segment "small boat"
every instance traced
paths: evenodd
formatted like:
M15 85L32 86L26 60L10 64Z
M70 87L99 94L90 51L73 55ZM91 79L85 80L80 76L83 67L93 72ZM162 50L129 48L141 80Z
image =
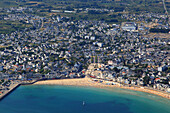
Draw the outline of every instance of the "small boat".
M85 101L83 101L83 106L85 106Z

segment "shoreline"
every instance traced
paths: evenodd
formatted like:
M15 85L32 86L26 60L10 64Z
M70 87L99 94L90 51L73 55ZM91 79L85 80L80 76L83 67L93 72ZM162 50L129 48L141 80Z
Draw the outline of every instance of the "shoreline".
M136 91L145 92L151 94L152 94L163 97L164 98L170 99L170 93L165 92L161 91L158 91L156 90L143 87L138 87L130 86L132 87L124 86L122 84L110 81L104 81L101 83L93 81L92 78L84 77L86 78L80 78L66 79L62 79L46 80L34 81L26 83L16 83L9 87L10 88L9 90L5 90L0 96L0 101L10 94L11 93L17 88L21 85L55 85L72 86L83 86L87 87L104 88L119 88L131 90ZM110 85L110 83L114 83L114 85ZM108 85L106 84L109 83Z
M118 83L114 85L107 85L105 84L109 82L104 81L103 83L99 83L91 80L93 79L86 77L85 78L81 78L69 79L62 79L52 80L38 81L33 84L34 85L58 85L73 86L85 86L89 87L104 88L119 88L132 90L137 91L144 92L152 94L163 97L169 99L170 99L170 93L162 92L164 91L159 91L152 89L141 87L137 87L131 86L133 87L124 86Z

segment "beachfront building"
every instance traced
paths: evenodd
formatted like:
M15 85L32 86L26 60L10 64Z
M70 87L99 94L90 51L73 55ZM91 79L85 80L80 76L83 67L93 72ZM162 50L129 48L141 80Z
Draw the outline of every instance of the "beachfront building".
M161 72L166 70L167 66L165 65L158 67L158 71L160 71Z
M137 26L135 22L123 22L121 28L123 29L121 30L128 31L135 31L137 28Z

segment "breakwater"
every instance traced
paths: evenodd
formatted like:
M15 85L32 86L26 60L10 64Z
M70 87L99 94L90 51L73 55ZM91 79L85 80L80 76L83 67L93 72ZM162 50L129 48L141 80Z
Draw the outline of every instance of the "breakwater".
M1 100L11 93L13 91L18 87L21 85L30 85L35 83L36 82L38 81L36 80L34 81L29 82L15 83L13 84L8 87L8 91L7 89L2 91L4 93L1 93L0 97L0 101Z
M18 83L15 84L12 84L9 88L9 90L4 90L2 94L0 96L0 100L1 100L11 93L13 91L18 87L21 85Z

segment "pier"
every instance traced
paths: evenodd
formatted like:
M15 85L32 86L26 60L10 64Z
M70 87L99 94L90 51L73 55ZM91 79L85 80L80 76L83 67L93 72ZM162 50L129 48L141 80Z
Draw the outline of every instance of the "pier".
M21 85L19 84L21 83L13 83L15 84L11 84L8 88L10 89L8 90L3 90L3 94L2 92L0 96L0 100L2 100L4 98L14 90Z
M35 83L36 82L38 81L36 80L31 80L33 81L28 81L16 82L12 82L12 83L8 88L7 86L8 90L7 89L5 90L0 91L0 92L4 92L2 93L0 93L0 101L8 95L18 87L21 85L31 85Z

